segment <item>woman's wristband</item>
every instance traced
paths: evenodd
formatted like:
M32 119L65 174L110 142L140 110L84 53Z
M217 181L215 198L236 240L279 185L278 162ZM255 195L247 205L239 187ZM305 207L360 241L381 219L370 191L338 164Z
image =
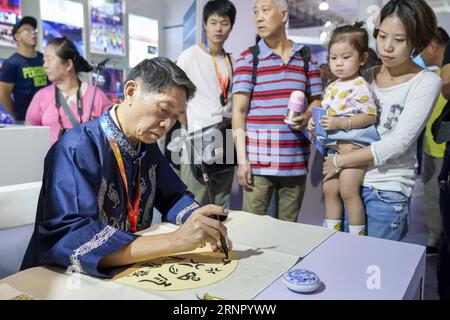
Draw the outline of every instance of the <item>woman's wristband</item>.
M337 156L336 154L333 158L333 164L335 168L336 173L338 174L342 171L342 167L338 165L340 164L337 163Z

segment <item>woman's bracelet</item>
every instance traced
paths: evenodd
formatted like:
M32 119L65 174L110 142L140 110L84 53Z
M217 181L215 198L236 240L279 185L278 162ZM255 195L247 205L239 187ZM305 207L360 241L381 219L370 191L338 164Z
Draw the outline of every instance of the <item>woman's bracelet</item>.
M336 174L338 174L342 171L342 167L338 165L337 160L337 156L336 154L333 158L333 164L335 168Z
M352 124L351 117L348 117L348 129L346 130L351 130L352 128Z

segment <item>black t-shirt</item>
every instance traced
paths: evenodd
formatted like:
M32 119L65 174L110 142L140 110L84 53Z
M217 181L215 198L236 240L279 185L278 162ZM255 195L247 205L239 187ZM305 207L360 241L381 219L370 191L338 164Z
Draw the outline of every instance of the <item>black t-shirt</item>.
M4 61L3 65L0 71L0 81L8 83L14 83L13 96L15 107L14 113L17 121L24 121L27 109L35 93L40 89L48 85L48 80L43 67L43 54L38 52L37 56L34 58L28 58L16 53Z

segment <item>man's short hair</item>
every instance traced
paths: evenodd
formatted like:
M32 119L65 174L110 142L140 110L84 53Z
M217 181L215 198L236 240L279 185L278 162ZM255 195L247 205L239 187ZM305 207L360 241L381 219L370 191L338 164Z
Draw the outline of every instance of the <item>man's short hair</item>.
M231 25L233 27L235 21L236 13L236 9L234 5L231 1L227 0L211 0L206 3L203 9L203 20L205 25L209 17L215 14L222 17L229 17Z
M434 36L433 39L436 43L442 46L446 46L450 39L448 34L445 29L441 28L443 27L438 27Z
M276 3L280 11L281 12L282 12L286 10L288 10L288 4L286 0L275 0Z
M189 101L194 95L197 87L193 84L184 71L173 62L167 58L161 57L150 59L146 59L142 61L132 69L127 78L125 83L132 80L137 81L142 85L146 91L154 93L163 93L174 87L181 87L185 89L186 93L186 100Z

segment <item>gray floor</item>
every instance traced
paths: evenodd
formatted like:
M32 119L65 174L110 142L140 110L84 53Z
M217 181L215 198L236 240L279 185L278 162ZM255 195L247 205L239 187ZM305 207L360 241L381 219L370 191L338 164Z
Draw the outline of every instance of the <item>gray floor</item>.
M322 225L324 208L321 186L322 156L317 156L312 152L311 157L307 186L303 202L298 221L302 223L316 225ZM418 176L413 194L411 209L410 225L408 233L402 241L426 246L428 241L427 228L425 222L423 207L423 185L420 178ZM427 256L425 284L425 300L431 300L438 299L436 274L437 256ZM231 208L238 211L241 207L242 192L235 178L232 189Z

